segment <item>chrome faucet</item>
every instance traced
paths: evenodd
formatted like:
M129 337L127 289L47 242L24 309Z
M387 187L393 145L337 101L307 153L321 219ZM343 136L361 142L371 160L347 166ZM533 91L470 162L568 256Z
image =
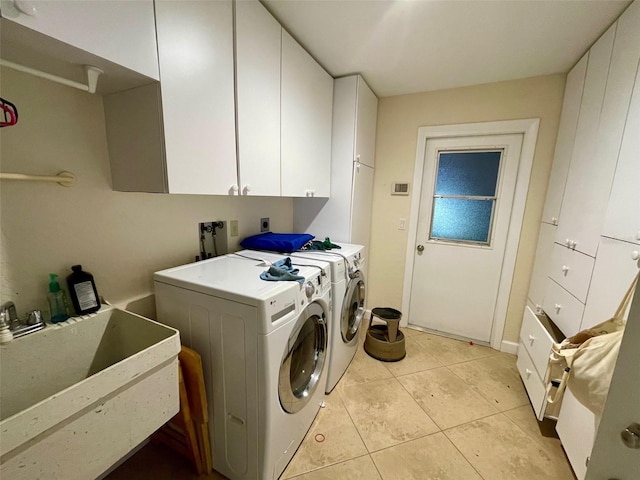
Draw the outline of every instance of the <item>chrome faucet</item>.
M24 321L19 320L15 304L11 301L7 301L0 306L0 317L5 321L13 335L14 339L45 328L45 324L42 320L42 316L40 310L34 310L29 313Z
M10 328L10 330L14 330L14 323L18 322L18 318L17 311L15 305L12 301L8 301L0 306L0 315L2 315Z

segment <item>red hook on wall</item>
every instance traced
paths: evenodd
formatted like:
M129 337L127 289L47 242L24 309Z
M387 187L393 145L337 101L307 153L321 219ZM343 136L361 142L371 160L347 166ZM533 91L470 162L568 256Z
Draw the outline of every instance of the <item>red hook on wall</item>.
M12 126L16 124L18 120L18 113L17 109L14 104L0 97L0 109L2 109L3 118L0 122L0 127Z

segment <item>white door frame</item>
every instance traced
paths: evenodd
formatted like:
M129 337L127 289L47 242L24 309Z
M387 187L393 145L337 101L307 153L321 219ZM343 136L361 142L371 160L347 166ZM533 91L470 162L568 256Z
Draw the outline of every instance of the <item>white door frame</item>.
M540 120L536 118L527 119L464 124L419 127L412 194L406 254L402 305L404 326L409 318L409 312L419 210L422 191L422 182L425 160L426 144L429 139L458 137L511 134L523 134L522 148L516 183L510 224L508 230L502 270L500 279L491 335L491 348L515 352L507 345L503 348L502 339L521 231Z

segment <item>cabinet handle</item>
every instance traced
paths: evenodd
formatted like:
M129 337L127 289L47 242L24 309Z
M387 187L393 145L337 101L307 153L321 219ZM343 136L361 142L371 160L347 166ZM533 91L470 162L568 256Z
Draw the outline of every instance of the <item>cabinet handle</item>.
M250 184L247 184L243 187L243 191L245 195L251 192L251 188Z
M315 193L315 190L311 189L307 190L306 189L305 193L307 197L314 197Z
M529 379L530 375L531 377L532 371L528 369L527 369L525 369L526 374L526 378Z
M640 252L636 250L634 251L632 251L631 256L632 260L636 260L640 259Z
M531 335L529 335L529 339L531 346L535 342L536 338L535 336Z
M553 225L557 225L558 223L558 218L556 217L551 217L551 222Z
M237 194L239 190L239 189L238 185L234 184L230 187L231 194Z
M554 306L555 309L558 313L561 310L562 306L561 304L557 304L557 302Z
M565 277L568 272L570 268L566 265L563 265L561 269L562 271L565 275Z

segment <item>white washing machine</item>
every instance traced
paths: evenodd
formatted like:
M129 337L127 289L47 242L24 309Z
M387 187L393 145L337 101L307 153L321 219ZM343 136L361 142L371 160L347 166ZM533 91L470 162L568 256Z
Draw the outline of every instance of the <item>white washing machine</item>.
M341 243L335 243L342 248L326 251L301 251L290 254L294 258L318 259L329 262L331 266L332 303L332 320L330 324L330 346L326 393L331 392L345 372L352 360L357 350L359 332L365 311L366 293L366 282L363 269L365 265L364 247L360 245Z
M331 289L329 268L300 267L300 273L305 279L303 284L293 281L272 282L261 280L259 276L267 267L261 262L232 254L155 273L154 278L158 320L179 329L183 343L199 352L202 356L208 400L213 467L230 479L276 479L281 475L310 427L323 401L328 350L327 322L330 315L330 293Z

